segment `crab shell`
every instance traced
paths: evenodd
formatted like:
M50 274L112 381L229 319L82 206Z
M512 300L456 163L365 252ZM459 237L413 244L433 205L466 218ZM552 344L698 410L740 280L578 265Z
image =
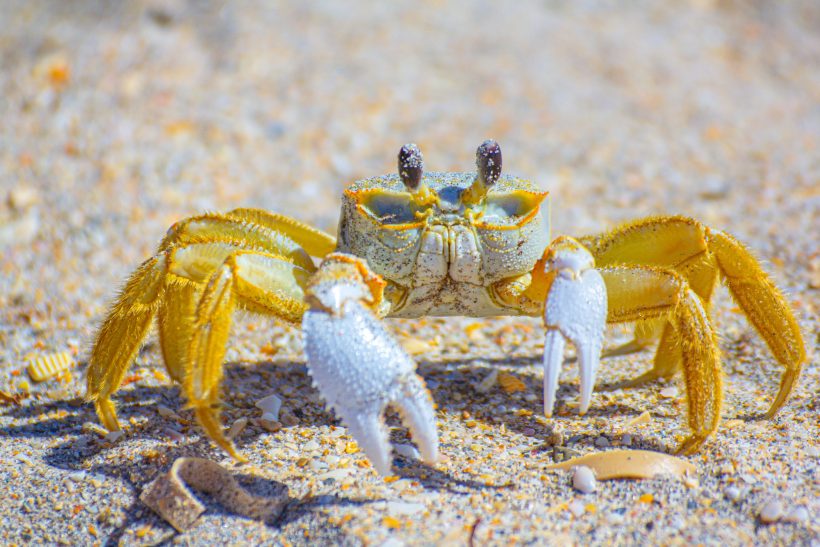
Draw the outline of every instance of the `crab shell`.
M447 173L431 172L424 174L419 191L409 192L397 175L387 175L358 181L345 190L339 229L338 250L364 258L372 269L389 282L388 294L395 294L388 316L401 317L467 315L475 317L521 313L504 305L494 296L493 284L501 280L529 274L549 243L548 193L541 191L527 180L503 175L488 192L486 198L475 204L470 203L470 189L476 178L476 173Z

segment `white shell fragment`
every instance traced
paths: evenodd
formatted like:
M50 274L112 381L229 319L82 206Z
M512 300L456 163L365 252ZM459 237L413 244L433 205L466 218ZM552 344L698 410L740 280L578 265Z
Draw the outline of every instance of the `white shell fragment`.
M263 411L261 419L266 420L271 422L275 422L279 420L279 415L283 402L281 398L274 394L271 394L258 401L255 406Z
M573 476L573 487L580 492L586 494L595 492L597 488L597 483L594 472L589 467L581 465L575 468Z

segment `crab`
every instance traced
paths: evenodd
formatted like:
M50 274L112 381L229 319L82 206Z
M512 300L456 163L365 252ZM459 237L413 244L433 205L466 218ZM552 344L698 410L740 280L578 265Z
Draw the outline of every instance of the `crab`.
M209 437L237 460L245 459L223 432L220 420L220 387L233 312L239 308L302 325L308 372L329 406L333 408L379 474L389 474L392 459L383 413L388 404L396 408L427 463L434 464L439 454L434 404L415 363L380 320L387 317L519 315L543 317L545 330L543 395L545 416L552 415L567 340L575 346L580 369L580 415L589 409L607 323L636 323L634 340L608 353L629 353L658 342L652 369L625 384L632 386L682 372L686 391L689 434L677 449L682 454L695 453L718 427L723 394L720 359L709 309L717 279L722 281L783 368L779 389L766 415L771 418L785 403L807 358L802 336L788 303L750 252L732 236L682 216L658 216L630 222L604 234L579 238L549 236L548 194L526 180L503 174L501 148L491 139L477 147L475 173L424 172L421 152L415 144L403 145L398 155L398 173L357 181L344 190L338 239L289 217L256 209L238 209L224 214L206 213L177 222L168 231L155 254L136 269L108 313L93 343L87 374L87 394L107 430L120 430L112 397L156 318L164 363L172 380L182 384L189 405Z

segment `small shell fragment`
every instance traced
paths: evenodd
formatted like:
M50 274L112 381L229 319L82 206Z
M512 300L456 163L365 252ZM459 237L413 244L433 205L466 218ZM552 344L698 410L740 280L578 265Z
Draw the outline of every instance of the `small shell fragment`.
M594 492L597 487L597 483L594 472L588 466L579 466L575 468L573 476L573 487L580 492L586 494Z
M413 356L429 352L434 348L429 342L413 337L402 340L401 344L404 349L409 355Z
M577 466L587 466L593 471L598 480L604 480L622 478L641 479L667 475L678 477L696 474L696 467L685 460L669 455L651 451L639 450L613 450L586 455L548 466L547 469L556 469L567 470Z
M486 376L476 388L479 393L487 393L496 385L498 381L499 371L496 369L494 369Z
M263 411L261 419L271 422L275 422L279 421L279 415L283 400L274 394L272 394L258 401L255 406Z
M234 421L226 435L229 440L233 440L240 435L247 425L249 421L248 419L243 417L238 419Z
M183 532L191 527L206 508L195 498L188 486L211 495L231 512L256 520L270 522L279 516L289 500L288 492L286 488L275 497L263 497L250 494L238 484L229 471L215 462L200 458L183 457L176 460L168 473L161 475L142 491L139 499L180 532Z
M74 362L70 351L59 352L31 358L28 361L27 373L34 382L42 382L53 378L59 376L73 366Z
M509 394L526 391L526 384L513 374L502 371L498 373L497 381L505 392Z
M638 416L628 422L623 426L623 430L625 431L635 427L641 425L651 422L651 415L649 411L644 411Z

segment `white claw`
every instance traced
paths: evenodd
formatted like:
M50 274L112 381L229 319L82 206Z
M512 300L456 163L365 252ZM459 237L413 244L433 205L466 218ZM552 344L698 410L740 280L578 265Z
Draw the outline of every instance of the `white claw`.
M546 417L551 417L554 409L556 395L558 384L558 378L562 367L565 341L560 332L554 329L548 329L546 334L543 363L544 365L544 413Z
M339 307L330 311L314 307L305 313L302 323L309 371L321 393L342 419L377 471L383 475L389 474L391 465L391 448L382 416L386 405L391 404L397 408L418 446L425 462L433 464L438 458L438 438L432 401L423 381L415 372L416 364L368 308L356 299L346 299L339 302ZM341 295L336 290L334 296Z
M545 325L547 329L544 358L544 386L545 416L550 417L553 411L559 375L563 361L564 339L571 341L575 345L578 356L581 383L579 413L584 414L588 410L599 364L607 316L607 300L605 284L599 272L592 268L579 271L569 268L561 268L550 288L545 308ZM578 254L587 252L579 249Z

